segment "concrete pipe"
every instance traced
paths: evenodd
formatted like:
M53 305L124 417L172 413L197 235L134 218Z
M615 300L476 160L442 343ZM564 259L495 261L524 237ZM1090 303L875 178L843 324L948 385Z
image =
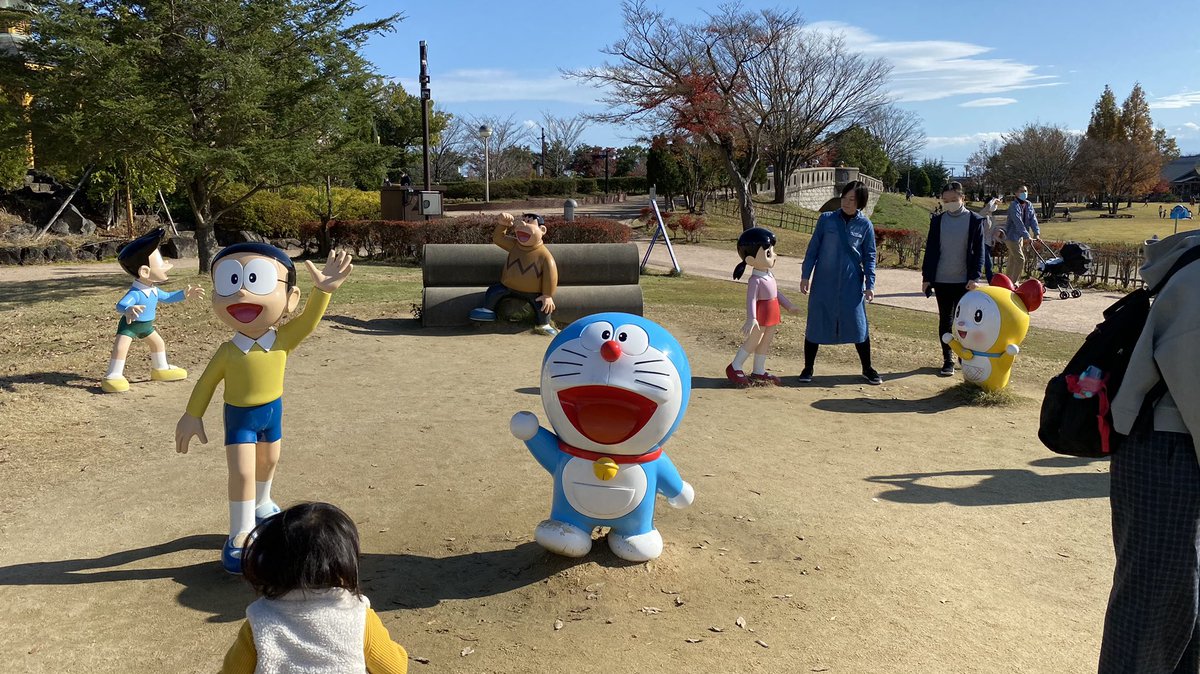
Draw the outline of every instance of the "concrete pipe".
M610 311L624 312L639 315L643 314L643 296L640 284L624 285L574 286L559 287L555 297L556 307L552 319L561 326L588 315ZM422 323L424 327L457 327L471 324L468 316L469 312L482 304L486 286L471 287L426 287L423 294Z
M559 274L559 286L626 285L639 284L640 262L635 243L619 244L552 244L547 247L555 259ZM459 287L486 286L499 282L508 253L493 244L428 244L424 247L423 262L423 283L424 287Z

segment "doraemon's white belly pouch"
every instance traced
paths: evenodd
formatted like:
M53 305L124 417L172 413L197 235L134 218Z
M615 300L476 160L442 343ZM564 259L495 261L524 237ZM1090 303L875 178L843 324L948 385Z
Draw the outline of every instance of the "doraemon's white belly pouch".
M592 461L574 456L562 470L562 486L565 498L574 509L585 516L601 519L615 519L628 514L636 509L646 495L648 482L645 470L639 464L622 464L617 474L607 481L598 478Z

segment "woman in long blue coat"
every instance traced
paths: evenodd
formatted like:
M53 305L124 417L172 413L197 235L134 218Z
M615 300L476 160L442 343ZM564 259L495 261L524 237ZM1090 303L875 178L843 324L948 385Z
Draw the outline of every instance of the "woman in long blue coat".
M862 212L869 198L867 187L859 181L852 181L842 189L841 209L824 213L820 216L803 262L801 291L809 296L805 349L805 365L800 377L800 382L811 382L816 355L821 344L855 344L862 366L862 374L870 384L880 385L883 381L872 366L865 303L874 299L876 252L874 229L871 222Z

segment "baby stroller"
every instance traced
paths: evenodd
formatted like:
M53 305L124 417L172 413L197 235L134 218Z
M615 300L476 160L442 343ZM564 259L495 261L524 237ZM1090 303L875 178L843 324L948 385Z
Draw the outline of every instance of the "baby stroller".
M1071 276L1078 277L1088 272L1092 261L1090 248L1085 244L1077 242L1066 242L1057 253L1047 243L1034 240L1031 245L1039 261L1037 267L1046 288L1059 290L1059 299L1078 298L1083 295L1079 289L1072 287ZM1039 249L1039 242L1045 252L1045 257Z

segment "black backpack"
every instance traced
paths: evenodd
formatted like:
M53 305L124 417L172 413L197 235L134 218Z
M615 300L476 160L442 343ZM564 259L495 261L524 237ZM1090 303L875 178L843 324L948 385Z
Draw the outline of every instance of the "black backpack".
M1165 277L1152 289L1141 288L1120 299L1103 312L1104 319L1088 336L1061 374L1051 379L1047 386L1041 409L1038 437L1049 449L1060 454L1093 458L1106 457L1120 448L1125 437L1113 430L1110 403L1116 396L1125 374L1133 350L1145 325L1153 298L1175 273L1188 264L1200 258L1200 245L1187 250L1174 264ZM1101 384L1091 397L1078 398L1075 394L1089 387L1080 387L1079 380L1091 366L1099 370ZM1144 398L1143 415L1166 393L1166 385L1161 380Z

